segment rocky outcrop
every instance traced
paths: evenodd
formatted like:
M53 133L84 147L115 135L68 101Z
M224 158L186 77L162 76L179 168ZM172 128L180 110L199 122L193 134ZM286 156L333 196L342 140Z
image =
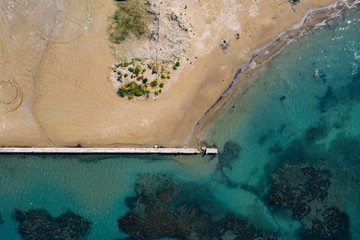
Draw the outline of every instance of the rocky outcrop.
M330 173L322 168L316 166L302 165L294 165L284 164L273 177L273 185L270 191L270 203L281 208L288 209L293 218L300 220L303 225L304 234L306 239L352 239L349 230L349 220L347 214L336 207L332 206L329 207L327 202L328 190L330 186Z
M53 218L47 211L43 210L33 210L25 211L15 210L16 221L20 222L21 224L18 228L19 233L20 233L23 239L30 240L46 240L50 239L67 240L79 240L84 239L89 232L91 228L91 223L87 220L80 216L73 213L69 211L57 218Z
M158 239L167 237L171 237L181 239L223 239L223 237L231 235L236 239L277 239L276 235L260 231L248 225L247 222L240 217L235 215L227 215L218 221L213 221L211 213L201 210L196 204L192 204L192 199L189 199L187 194L181 191L175 180L169 177L160 175L145 175L136 181L136 188L137 198L135 206L118 220L118 225L121 231L129 234L134 239Z

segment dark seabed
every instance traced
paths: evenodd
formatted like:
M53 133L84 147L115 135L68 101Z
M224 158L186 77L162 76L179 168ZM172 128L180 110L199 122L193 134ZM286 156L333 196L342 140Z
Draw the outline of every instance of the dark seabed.
M221 153L215 157L210 156L88 155L0 155L0 239L14 240L25 239L110 239L320 239L360 239L360 10L353 9L335 18L289 46L259 71L248 91L232 100L208 129L205 139L208 144L217 146Z

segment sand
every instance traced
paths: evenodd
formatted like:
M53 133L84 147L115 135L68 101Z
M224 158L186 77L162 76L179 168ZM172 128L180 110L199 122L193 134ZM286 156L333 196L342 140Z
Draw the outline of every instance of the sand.
M18 1L0 0L0 146L32 146L63 147L80 145L84 147L147 146L159 145L169 147L182 146L189 142L195 126L231 82L239 66L246 64L254 50L272 41L282 32L299 22L308 11L330 5L335 0L323 0L315 1L305 0L293 7L285 0L268 1L262 0L253 1L241 0L182 0L167 4L166 8L173 8L176 13L182 12L184 21L192 25L189 43L183 57L190 61L182 61L182 65L156 101L149 99L128 101L117 96L112 81L108 79L112 71L108 68L116 62L111 50L107 33L108 17L116 8L112 1L88 0L71 1L63 0L49 2L44 0ZM219 43L226 39L231 45L225 50L221 49ZM240 39L235 38L238 32Z

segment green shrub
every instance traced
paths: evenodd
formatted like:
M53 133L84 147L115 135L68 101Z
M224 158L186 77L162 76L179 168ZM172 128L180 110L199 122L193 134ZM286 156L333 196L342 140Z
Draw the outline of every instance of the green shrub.
M140 83L139 88L144 94L146 87L146 85L144 84L141 84Z
M135 88L134 95L137 96L142 96L143 94L143 93L138 87L136 90Z
M160 83L159 87L162 88L164 87L164 83Z
M175 65L178 67L180 66L180 62L178 60Z
M127 76L128 78L128 74L124 74L125 79Z
M143 83L147 83L148 81L148 79L146 77L143 81Z
M158 80L155 80L150 83L151 87L156 87L158 84Z
M158 95L159 94L159 90L156 90L155 93L155 95Z
M128 100L132 100L134 96L133 95L129 95L128 98Z
M166 78L166 75L165 74L161 74L161 78L164 79Z
M119 96L124 97L126 96L126 90L121 88L120 88L117 93Z
M145 73L146 72L146 68L145 67L142 71L142 73Z
M170 74L169 76L168 74L167 79L171 79Z
M137 66L134 71L134 72L137 76L141 71L141 68Z
M134 72L134 68L133 67L129 67L128 69L130 72Z
M173 67L174 70L177 70L177 66L175 64Z

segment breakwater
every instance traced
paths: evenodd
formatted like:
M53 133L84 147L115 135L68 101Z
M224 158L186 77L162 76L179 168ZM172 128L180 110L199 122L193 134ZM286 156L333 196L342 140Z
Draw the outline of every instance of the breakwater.
M109 153L110 154L185 154L183 155L199 154L203 153L208 154L217 154L218 150L215 148L207 148L203 150L198 149L194 148L0 148L0 153L48 153L60 153L79 154L96 153L105 154Z

